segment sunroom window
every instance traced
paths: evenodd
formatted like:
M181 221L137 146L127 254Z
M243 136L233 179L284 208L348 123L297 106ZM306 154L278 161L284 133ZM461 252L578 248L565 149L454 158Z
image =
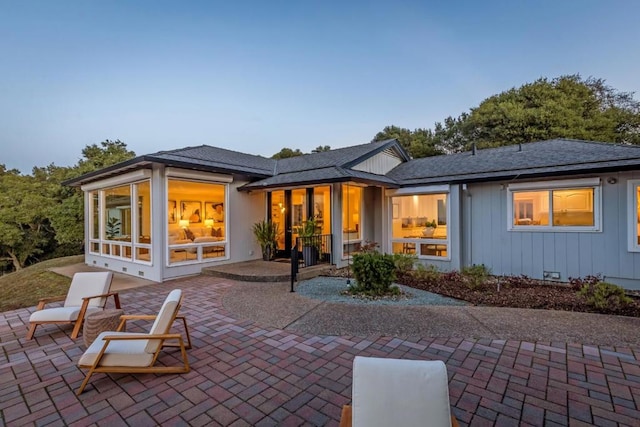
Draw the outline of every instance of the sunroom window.
M514 230L541 231L599 231L600 205L600 186L599 179L585 179L583 180L551 181L547 182L514 184L509 185L508 193L509 229Z
M227 189L227 184L203 182L184 179L168 178L167 218L168 246L169 255L168 260L169 265L184 263L202 262L227 258L227 220L228 216L226 199Z
M89 252L93 254L143 262L151 262L151 201L150 180L140 181L88 192L89 200Z
M392 208L392 253L415 254L420 258L425 257L448 258L449 252L449 234L447 221L448 215L447 209L448 203L448 193L430 194L398 196L391 198Z

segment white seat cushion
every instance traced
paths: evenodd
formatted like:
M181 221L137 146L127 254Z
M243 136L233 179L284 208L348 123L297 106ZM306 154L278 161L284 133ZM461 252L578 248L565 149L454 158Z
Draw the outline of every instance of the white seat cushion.
M352 419L354 427L398 426L451 426L447 373L445 364L440 361L408 360L374 358L358 356L354 358L352 393Z
M146 352L145 349L148 340L129 340L125 341L111 341L108 346L101 360L99 366L115 366L138 367L145 367L150 365L153 359L153 355ZM92 366L96 359L104 344L103 337L107 335L140 335L135 333L119 332L106 331L101 333L87 349L79 360L78 365L83 366Z
M37 311L31 314L29 321L38 323L41 322L69 322L77 320L81 307L77 306L71 306L67 307L57 307L49 308ZM85 316L93 312L101 310L99 307L88 307Z

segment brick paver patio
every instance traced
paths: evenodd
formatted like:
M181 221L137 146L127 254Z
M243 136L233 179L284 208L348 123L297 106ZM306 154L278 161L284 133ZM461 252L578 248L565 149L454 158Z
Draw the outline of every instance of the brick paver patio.
M69 340L70 328L47 326L38 329L34 340L25 342L26 324L32 308L0 313L0 425L100 425L117 426L178 425L287 426L310 425L337 425L342 405L350 401L352 360L355 355L419 359L438 359L446 362L450 380L450 395L454 413L462 425L640 425L640 349L587 346L580 344L416 337L408 339L380 336L316 336L271 329L237 318L223 308L220 297L234 283L230 280L201 276L121 292L121 300L127 313L156 313L169 290L180 287L184 292L182 313L187 316L194 345L189 354L192 372L181 375L94 375L85 392L79 398L74 394L85 374L75 366L84 349L82 339ZM162 364L173 364L175 354L170 350L159 359Z

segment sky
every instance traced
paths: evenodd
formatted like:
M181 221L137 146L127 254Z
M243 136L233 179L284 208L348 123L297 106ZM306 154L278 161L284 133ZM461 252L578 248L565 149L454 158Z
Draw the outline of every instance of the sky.
M408 128L433 128L434 123L476 107L487 97L538 79L571 74L601 78L619 91L640 93L640 24L640 1L602 0L364 1L213 1L116 0L102 1L0 0L0 163L29 175L34 167L73 166L81 159L83 147L107 140L121 140L138 155L205 144L269 157L286 147L309 152L321 144L336 148L368 142L388 124Z

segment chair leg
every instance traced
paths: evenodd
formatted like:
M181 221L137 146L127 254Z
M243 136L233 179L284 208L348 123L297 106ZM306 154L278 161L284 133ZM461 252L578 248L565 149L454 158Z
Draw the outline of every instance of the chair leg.
M78 319L75 323L71 336L72 337L70 338L75 340L78 336L83 322L82 319Z
M76 394L79 396L84 390L89 380L93 373L93 368L91 368L87 373L85 378L82 383Z
M38 324L36 323L30 323L30 324L26 338L27 340L31 340L32 339L35 332L35 330Z

